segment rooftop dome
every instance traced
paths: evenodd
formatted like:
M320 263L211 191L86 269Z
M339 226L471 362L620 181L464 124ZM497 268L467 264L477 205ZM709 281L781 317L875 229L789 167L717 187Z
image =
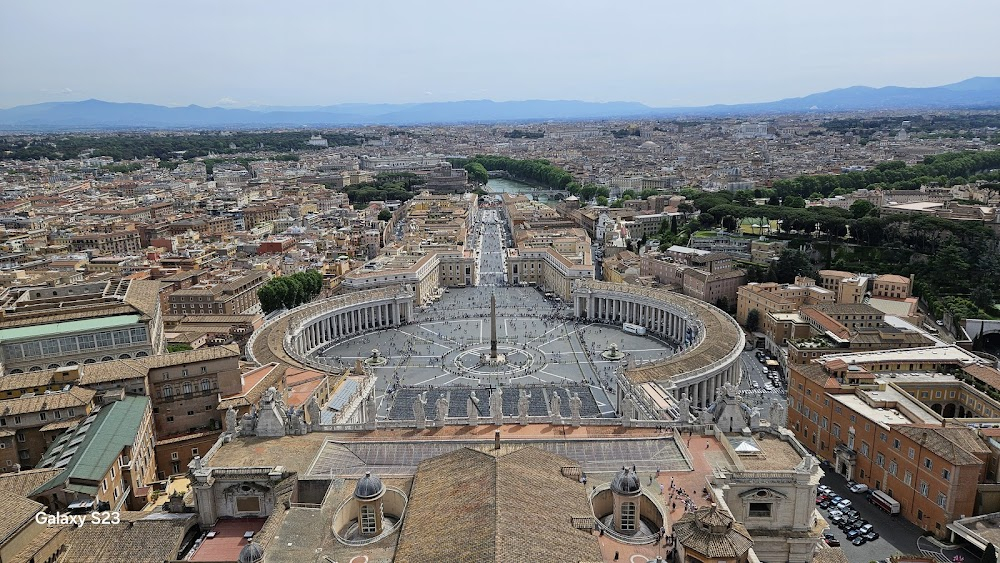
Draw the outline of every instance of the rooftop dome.
M238 558L238 563L261 563L264 558L264 548L258 543L252 541L243 547L240 552Z
M360 500L369 500L374 499L381 495L385 489L384 485L378 477L371 474L371 472L366 472L365 476L360 479L357 484L354 491L354 497Z
M639 493L641 488L640 478L637 474L634 466L630 469L623 467L620 471L616 473L611 482L610 487L613 492L622 495L634 495Z
M646 141L641 144L639 148L642 149L653 149L660 148L658 144L652 141Z

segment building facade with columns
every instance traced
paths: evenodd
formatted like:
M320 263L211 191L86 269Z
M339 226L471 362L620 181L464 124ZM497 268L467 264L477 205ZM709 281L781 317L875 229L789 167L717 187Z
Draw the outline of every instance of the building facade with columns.
M574 315L581 319L612 324L630 323L644 327L649 335L664 341L676 353L664 359L640 366L631 366L625 370L624 377L633 389L641 390L634 398L645 403L655 411L657 398L670 394L676 402L684 395L696 406L707 406L716 400L719 390L727 383L737 386L741 377L739 357L746 344L745 334L730 316L710 304L668 291L588 280L580 280L574 284L572 292Z

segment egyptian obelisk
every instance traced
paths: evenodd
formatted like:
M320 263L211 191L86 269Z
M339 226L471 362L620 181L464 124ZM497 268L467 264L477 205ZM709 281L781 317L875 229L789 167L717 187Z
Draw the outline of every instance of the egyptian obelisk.
M498 357L497 340L496 315L496 305L495 294L491 294L491 333L490 331L491 340L490 359L495 361Z

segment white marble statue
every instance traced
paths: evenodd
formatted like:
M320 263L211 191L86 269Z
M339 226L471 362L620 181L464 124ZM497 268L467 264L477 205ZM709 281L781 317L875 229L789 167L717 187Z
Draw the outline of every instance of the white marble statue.
M436 410L436 422L440 425L444 425L449 409L449 401L444 393L441 393L435 404Z
M426 423L425 407L427 403L426 390L425 392L417 395L412 405L415 423L417 428L424 428Z
M502 389L498 387L494 390L490 396L490 414L496 425L501 425L503 420L502 399Z
M468 424L472 426L478 425L479 413L478 407L480 400L476 395L475 390L472 390L467 401L467 406Z

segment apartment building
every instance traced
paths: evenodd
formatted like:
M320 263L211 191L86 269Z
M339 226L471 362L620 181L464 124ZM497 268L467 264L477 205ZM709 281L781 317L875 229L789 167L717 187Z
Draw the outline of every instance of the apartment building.
M52 441L76 420L89 415L95 395L95 391L71 385L68 389L59 391L45 391L39 394L31 392L22 393L15 398L0 400L0 439L9 440L0 451L0 473L35 467Z
M125 255L139 252L142 248L140 241L139 231L117 231L105 233L97 232L70 236L70 247L74 251L94 250L101 255Z
M85 366L80 381L80 385L103 391L122 389L131 394L145 394L151 399L156 443L156 458L161 477L183 472L192 458L202 454L209 448L223 428L224 413L218 410L220 397L238 393L242 387L242 376L239 364L240 353L239 346L227 345L130 360L121 360Z
M734 268L735 262L731 255L681 246L672 246L665 251L658 253L646 253L641 257L639 275L644 276L652 276L656 282L676 287L681 293L709 303L730 306L737 302L737 291L745 282L745 271Z
M758 310L762 321L771 313L789 313L797 311L802 305L810 305L836 302L836 296L834 292L816 285L813 279L803 277L799 277L794 284L779 284L771 282L761 283L750 283L737 289L737 313L736 317L739 323L745 325L748 313L752 310Z
M237 315L258 312L261 305L256 291L270 279L270 274L265 271L255 271L249 273L230 276L226 278L203 282L170 293L167 299L170 315L196 314L201 315L212 314Z
M960 517L976 513L977 489L970 484L984 482L991 450L975 430L965 424L972 418L1000 418L1000 404L974 387L944 372L975 362L975 357L958 348L938 348L868 352L823 357L813 363L790 366L788 426L803 444L845 477L886 493L900 503L902 517L940 537L945 537L947 524Z

